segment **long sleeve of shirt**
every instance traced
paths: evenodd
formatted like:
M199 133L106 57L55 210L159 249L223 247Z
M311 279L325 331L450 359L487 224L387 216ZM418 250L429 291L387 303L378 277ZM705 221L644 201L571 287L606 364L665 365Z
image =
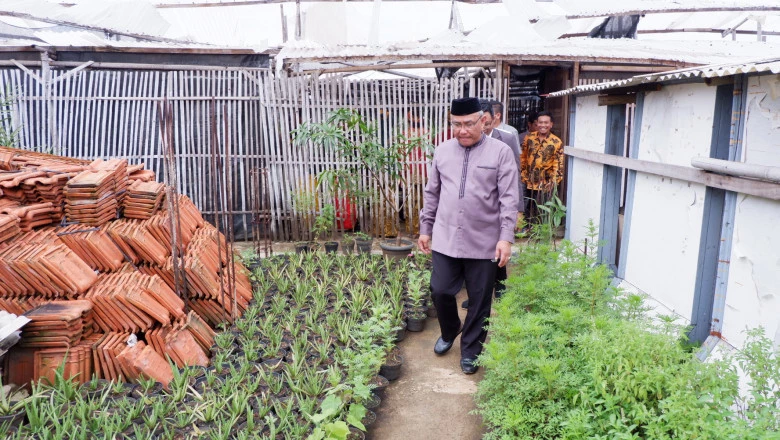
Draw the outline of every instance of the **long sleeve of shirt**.
M517 185L518 173L513 153L507 145L493 138L484 137L477 145L467 148L461 147L455 139L445 141L436 148L424 196L424 205L420 215L420 234L432 236L432 250L456 258L494 259L496 243L500 240L514 242L514 232L519 194Z

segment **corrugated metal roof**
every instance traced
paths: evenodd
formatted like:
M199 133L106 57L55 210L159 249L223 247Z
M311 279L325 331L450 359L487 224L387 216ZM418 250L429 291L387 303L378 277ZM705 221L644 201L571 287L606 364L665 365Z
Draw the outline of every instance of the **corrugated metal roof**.
M780 53L780 45L768 43L733 41L691 41L684 45L677 41L654 41L623 39L611 40L582 38L548 41L505 41L493 45L480 41L471 41L467 37L459 39L452 37L431 40L423 43L413 42L381 46L357 45L324 46L313 42L291 42L282 48L276 59L292 60L320 61L351 59L376 60L397 57L428 59L467 57L474 59L491 59L505 57L532 59L578 60L588 62L611 61L632 62L643 65L649 62L672 62L694 64L724 63L737 61L742 62L762 57L767 53Z
M710 65L651 74L638 75L627 79L587 85L583 85L549 94L554 97L573 94L590 93L616 88L648 83L669 81L688 78L706 78L732 76L737 74L770 72L776 74L780 73L780 58L771 58L749 62L733 63Z

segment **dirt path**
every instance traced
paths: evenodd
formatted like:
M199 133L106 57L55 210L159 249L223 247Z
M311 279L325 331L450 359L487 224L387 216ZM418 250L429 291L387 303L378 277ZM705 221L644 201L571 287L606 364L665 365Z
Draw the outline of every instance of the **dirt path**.
M392 383L385 391L385 396L378 410L377 420L369 429L368 439L377 440L479 440L483 434L481 417L469 413L476 408L473 397L483 373L482 369L473 375L462 374L460 367L460 338L458 338L450 351L441 357L433 354L433 346L440 333L436 318L428 318L423 333L409 333L399 346L405 359L400 378ZM465 299L466 294L464 289L458 295L458 305ZM465 310L459 308L461 319L465 318Z

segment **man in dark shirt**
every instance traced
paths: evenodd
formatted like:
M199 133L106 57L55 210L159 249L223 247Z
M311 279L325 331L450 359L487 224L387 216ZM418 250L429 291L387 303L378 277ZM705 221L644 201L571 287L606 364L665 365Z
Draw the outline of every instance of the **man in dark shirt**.
M527 135L532 132L537 131L536 121L538 116L537 112L531 112L527 114L526 126L527 126L526 130L518 134L519 141L519 145L522 147L523 144Z
M483 131L487 121L476 98L454 99L451 109L451 123L455 138L442 142L435 150L424 195L424 203L420 218L420 234L417 247L424 253L433 253L433 270L431 278L432 295L442 333L434 347L435 354L444 354L450 349L457 335L461 333L461 368L464 373L472 374L477 371L476 358L481 352L487 333L484 327L490 312L496 269L506 265L510 257L517 215L518 197L518 172L513 153L505 143L486 136ZM455 298L465 280L470 305L462 329Z

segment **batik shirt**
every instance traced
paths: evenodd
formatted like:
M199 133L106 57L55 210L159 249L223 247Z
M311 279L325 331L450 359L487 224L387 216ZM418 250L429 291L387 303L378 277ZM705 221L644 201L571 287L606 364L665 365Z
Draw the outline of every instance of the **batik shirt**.
M540 140L538 132L532 132L527 134L521 148L521 179L529 190L551 190L553 186L561 182L563 175L563 161L564 157L562 141L550 132L545 140Z

